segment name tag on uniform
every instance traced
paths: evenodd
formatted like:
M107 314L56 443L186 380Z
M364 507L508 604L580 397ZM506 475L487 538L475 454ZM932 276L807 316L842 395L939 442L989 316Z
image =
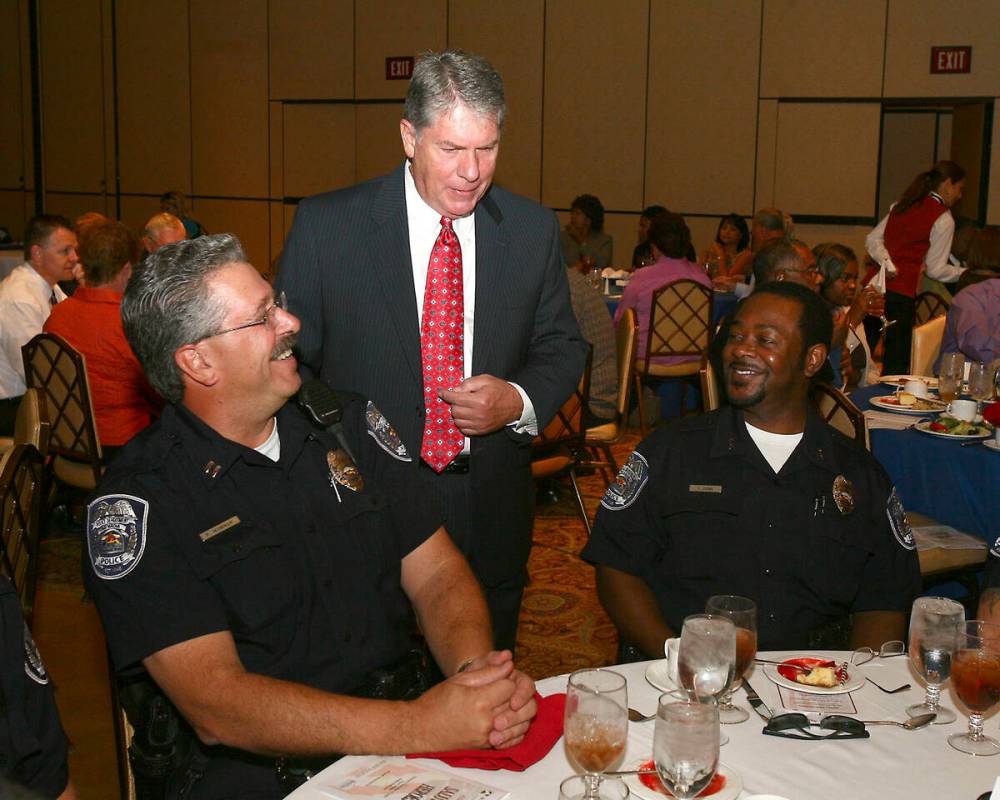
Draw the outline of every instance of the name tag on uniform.
M721 494L723 490L722 485L689 484L688 491L694 493L712 493Z
M238 516L234 516L206 530L199 534L201 541L206 542L223 532L239 524L241 520Z

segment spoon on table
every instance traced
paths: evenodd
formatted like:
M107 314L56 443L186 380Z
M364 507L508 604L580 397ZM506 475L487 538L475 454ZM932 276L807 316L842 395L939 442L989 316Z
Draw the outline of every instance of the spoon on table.
M632 722L643 722L651 720L655 718L657 714L644 715L632 708L628 708L628 719Z
M861 720L866 725L892 725L901 727L907 730L917 730L927 726L936 718L936 713L927 713L909 719L904 722L900 722L892 720Z

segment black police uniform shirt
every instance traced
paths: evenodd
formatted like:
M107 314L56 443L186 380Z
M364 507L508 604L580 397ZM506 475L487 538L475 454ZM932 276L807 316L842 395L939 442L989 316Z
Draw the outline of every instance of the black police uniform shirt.
M158 650L210 633L231 631L241 662L247 671L335 692L351 692L373 669L388 666L407 652L411 630L409 602L400 586L401 561L442 525L437 503L409 481L408 454L386 419L370 403L351 395L343 407L346 438L361 474L352 472L335 437L313 426L292 403L277 412L280 453L278 462L222 437L183 407L168 405L159 421L131 441L112 463L89 506L84 572L88 589L98 606L116 669L127 670ZM231 788L259 780L269 785L274 760L257 759L255 776L248 778L253 757L233 759L229 773L217 768L202 780Z
M64 791L68 782L67 754L68 743L59 718L49 677L23 617L18 594L8 578L0 575L0 776L45 798L56 798Z
M583 559L642 578L652 590L666 623L679 634L685 616L703 612L707 598L715 594L734 594L752 598L758 606L758 645L761 650L806 647L809 634L856 611L907 611L921 584L914 542L899 500L884 470L868 452L826 424L810 409L802 439L776 475L748 434L741 410L727 408L685 420L652 434L637 447L603 498Z

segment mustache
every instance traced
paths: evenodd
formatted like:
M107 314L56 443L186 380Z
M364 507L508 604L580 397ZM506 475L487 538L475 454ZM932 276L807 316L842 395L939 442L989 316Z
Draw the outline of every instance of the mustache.
M294 333L289 333L280 340L276 342L271 354L271 359L273 360L277 358L286 351L294 348L297 343L298 336Z

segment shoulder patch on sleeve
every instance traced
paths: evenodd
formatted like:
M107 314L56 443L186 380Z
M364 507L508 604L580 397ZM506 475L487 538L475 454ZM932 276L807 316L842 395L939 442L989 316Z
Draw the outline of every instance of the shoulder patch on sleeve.
M990 548L989 553L996 558L1000 558L1000 537L997 537L991 545Z
M146 544L146 529L149 504L143 499L130 495L105 495L96 499L89 505L86 534L89 557L96 575L105 580L119 579L131 572L140 561Z
M367 403L365 414L368 434L373 437L380 447L399 461L413 462L404 444L395 429L370 399Z
M602 506L611 511L623 510L631 505L639 495L648 480L649 474L649 466L642 454L634 450L605 493L601 501Z
M889 523L897 542L905 549L914 550L916 546L915 540L902 503L894 487L887 500L886 511Z
M26 624L23 627L24 633L23 639L25 660L24 665L25 672L28 677L40 685L45 685L49 683L49 678L36 645Z

